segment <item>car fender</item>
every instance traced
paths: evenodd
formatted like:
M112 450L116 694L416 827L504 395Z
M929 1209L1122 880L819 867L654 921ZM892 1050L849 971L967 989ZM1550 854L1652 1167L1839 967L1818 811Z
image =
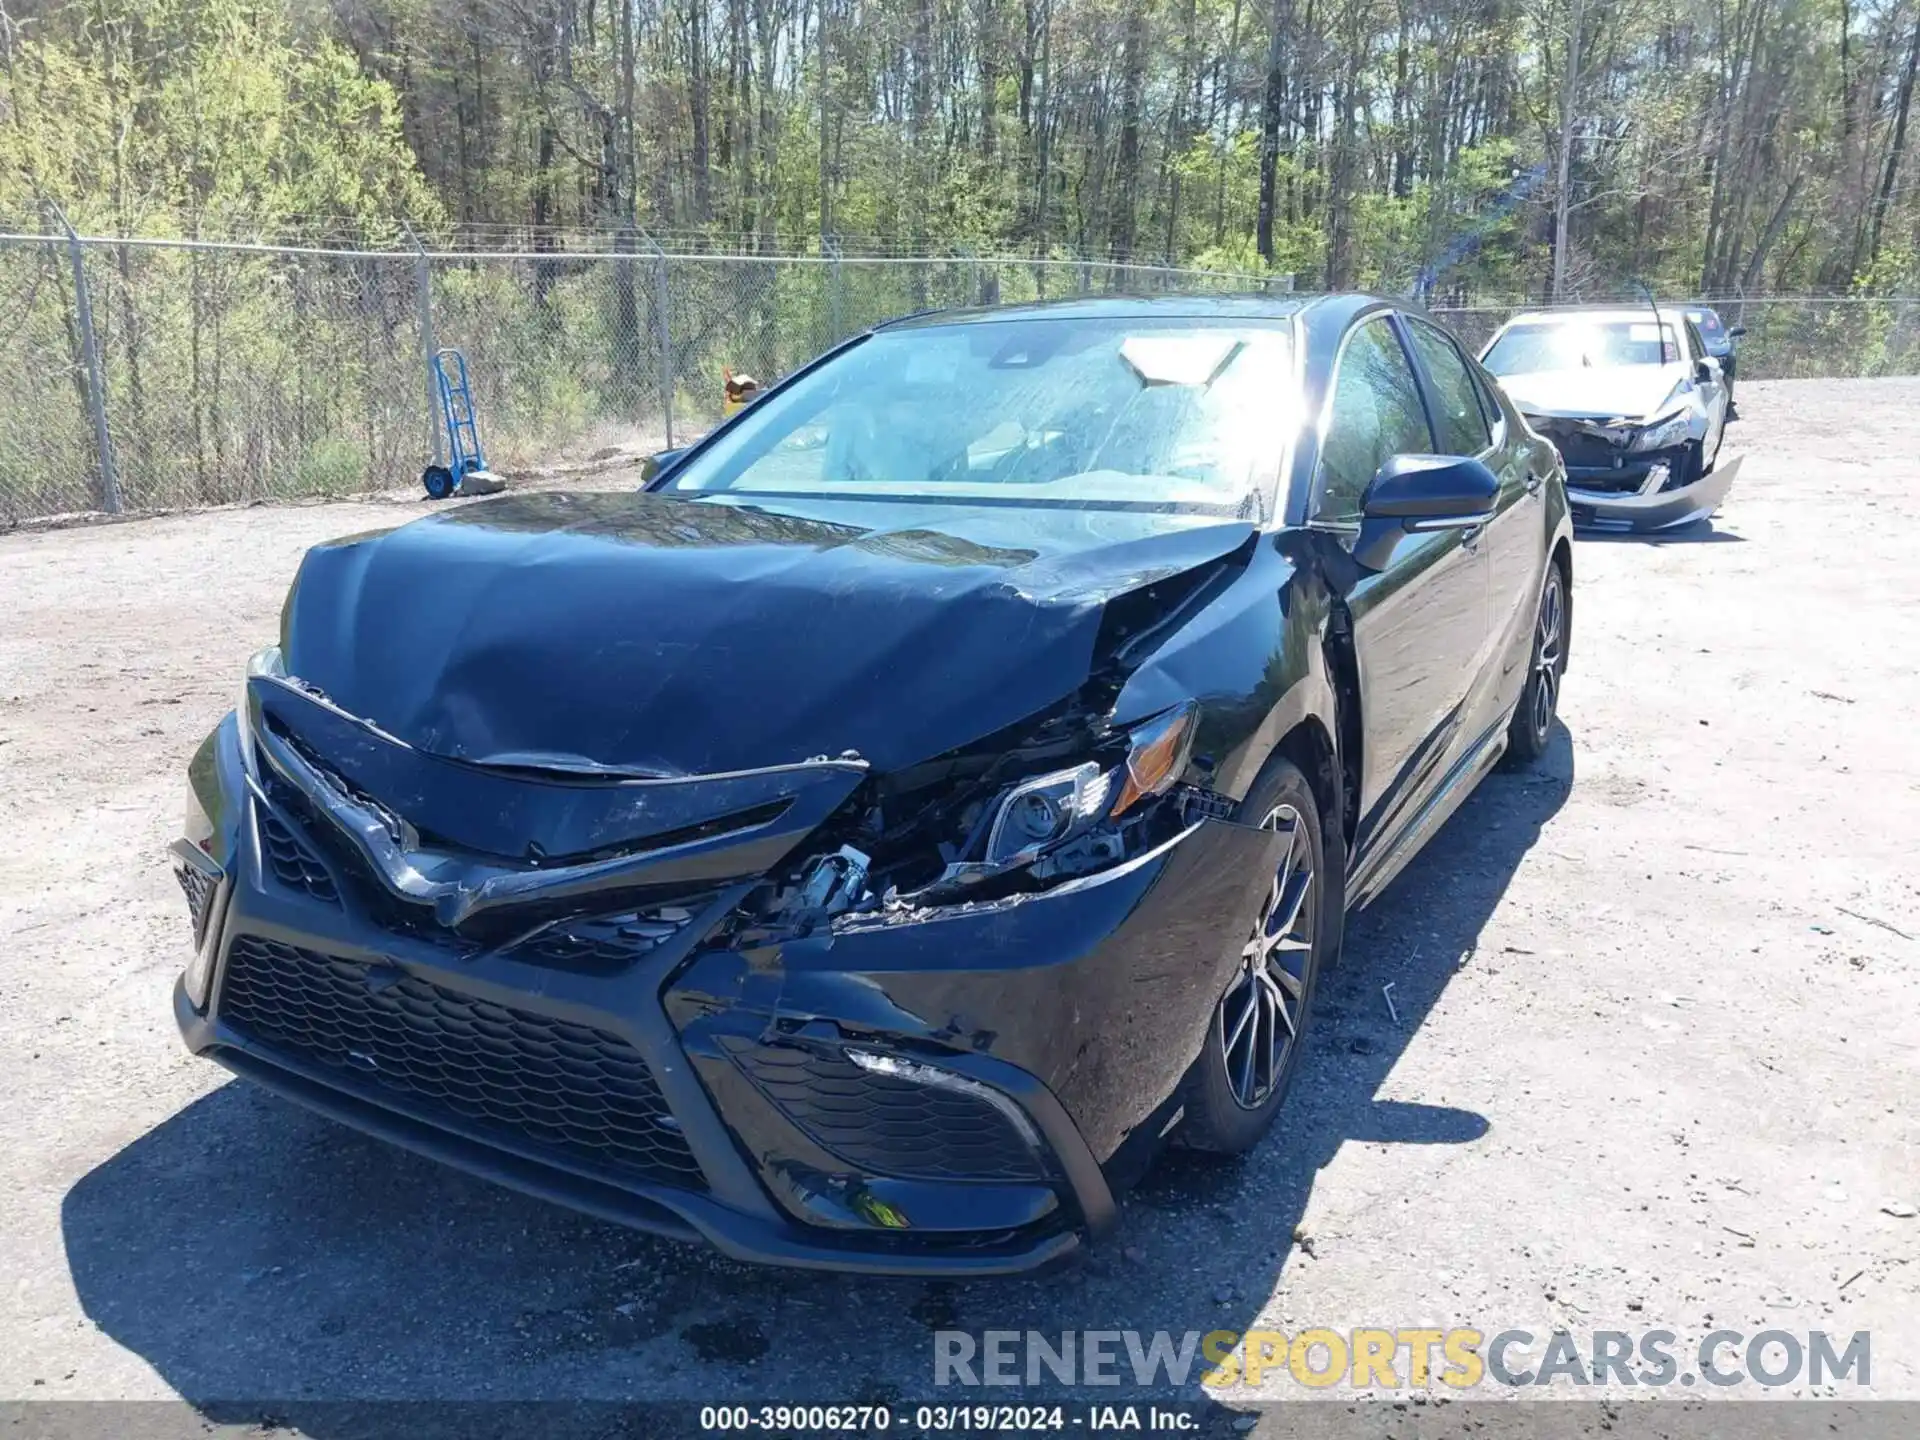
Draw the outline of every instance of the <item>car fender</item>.
M1243 800L1261 768L1292 729L1309 720L1317 721L1337 746L1338 712L1324 644L1332 599L1324 586L1301 583L1287 532L1263 538L1228 588L1154 650L1129 676L1114 704L1114 722L1126 725L1191 699L1200 703L1200 723L1193 752L1202 769L1210 771L1212 788L1236 801Z

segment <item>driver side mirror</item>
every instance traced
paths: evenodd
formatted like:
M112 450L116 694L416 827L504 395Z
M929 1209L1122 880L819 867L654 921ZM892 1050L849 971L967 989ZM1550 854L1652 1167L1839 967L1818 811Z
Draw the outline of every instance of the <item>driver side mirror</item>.
M1478 528L1493 517L1500 481L1482 461L1469 457L1405 454L1391 457L1379 468L1362 501L1363 525L1353 553L1357 561L1371 570L1384 569L1398 540L1403 534Z
M1747 328L1743 324L1733 326L1728 329L1727 333L1730 339L1737 339L1743 337L1747 332Z
M647 456L641 463L641 486L649 485L674 466L686 452L686 446L674 449L660 451Z

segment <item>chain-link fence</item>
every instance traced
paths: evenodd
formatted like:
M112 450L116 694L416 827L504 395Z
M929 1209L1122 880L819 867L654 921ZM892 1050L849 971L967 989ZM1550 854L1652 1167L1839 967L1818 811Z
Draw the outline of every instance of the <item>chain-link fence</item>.
M719 418L723 369L771 380L877 321L918 310L1108 293L1239 292L1274 287L1272 278L1110 262L955 255L940 258L665 254L634 233L618 237L613 251L410 252L53 236L0 235L0 333L13 362L0 367L0 526L64 512L165 509L236 501L346 495L409 485L443 444L429 362L437 347L459 347L468 360L481 436L494 469L513 470L687 439ZM1720 302L1727 323L1744 325L1742 377L1920 373L1920 300L1842 298ZM1476 305L1434 311L1477 346L1517 307Z
M508 470L688 438L718 419L724 369L770 380L877 321L914 310L1091 293L1261 289L1260 277L1111 263L959 256L929 259L667 254L623 235L612 252L382 252L175 241L102 239L59 235L0 235L0 334L12 345L14 363L0 369L0 526L67 512L163 509L249 500L345 495L409 484L444 444L429 359L440 346L464 351L489 464Z

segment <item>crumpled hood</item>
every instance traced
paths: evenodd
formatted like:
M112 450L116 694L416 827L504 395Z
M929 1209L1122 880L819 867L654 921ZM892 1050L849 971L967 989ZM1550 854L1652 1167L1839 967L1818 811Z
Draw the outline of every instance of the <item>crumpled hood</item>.
M1648 417L1661 408L1686 376L1685 366L1679 364L1645 365L1522 373L1500 378L1500 383L1523 413L1600 419Z
M1254 532L1248 522L1110 511L822 502L768 508L646 494L508 496L382 532L315 547L305 558L282 620L288 670L345 709L422 751L477 763L608 767L667 775L731 772L856 751L882 772L937 755L1005 727L1069 695L1090 676L1104 604L1116 596L1219 559Z

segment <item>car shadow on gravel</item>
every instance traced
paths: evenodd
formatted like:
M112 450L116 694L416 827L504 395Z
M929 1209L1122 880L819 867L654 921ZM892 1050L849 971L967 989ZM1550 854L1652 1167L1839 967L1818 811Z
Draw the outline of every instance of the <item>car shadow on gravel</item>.
M1038 1330L1242 1331L1258 1323L1296 1265L1343 1264L1340 1237L1299 1230L1317 1175L1347 1144L1472 1145L1488 1132L1485 1117L1441 1103L1379 1097L1395 1064L1462 965L1503 962L1476 950L1482 930L1519 864L1572 787L1572 745L1562 728L1538 768L1493 773L1385 895L1350 923L1345 962L1324 981L1295 1089L1274 1136L1248 1158L1226 1163L1178 1153L1165 1157L1124 1205L1119 1229L1083 1262L1040 1277L962 1285L755 1270L522 1197L358 1135L240 1082L224 1084L83 1176L63 1199L63 1235L73 1284L88 1319L216 1421L293 1423L324 1438L330 1411L303 1402L373 1399L981 1400L1129 1400L1151 1395L1205 1407L1223 1429L1232 1415L1201 1392L1198 1362L1184 1378L1136 1388L1122 1349L1120 1386L934 1391L933 1331Z
M1619 544L1624 543L1657 546L1701 544L1745 543L1745 537L1735 532L1718 528L1711 518L1673 529L1646 532L1581 530L1575 536L1580 544L1598 543Z

